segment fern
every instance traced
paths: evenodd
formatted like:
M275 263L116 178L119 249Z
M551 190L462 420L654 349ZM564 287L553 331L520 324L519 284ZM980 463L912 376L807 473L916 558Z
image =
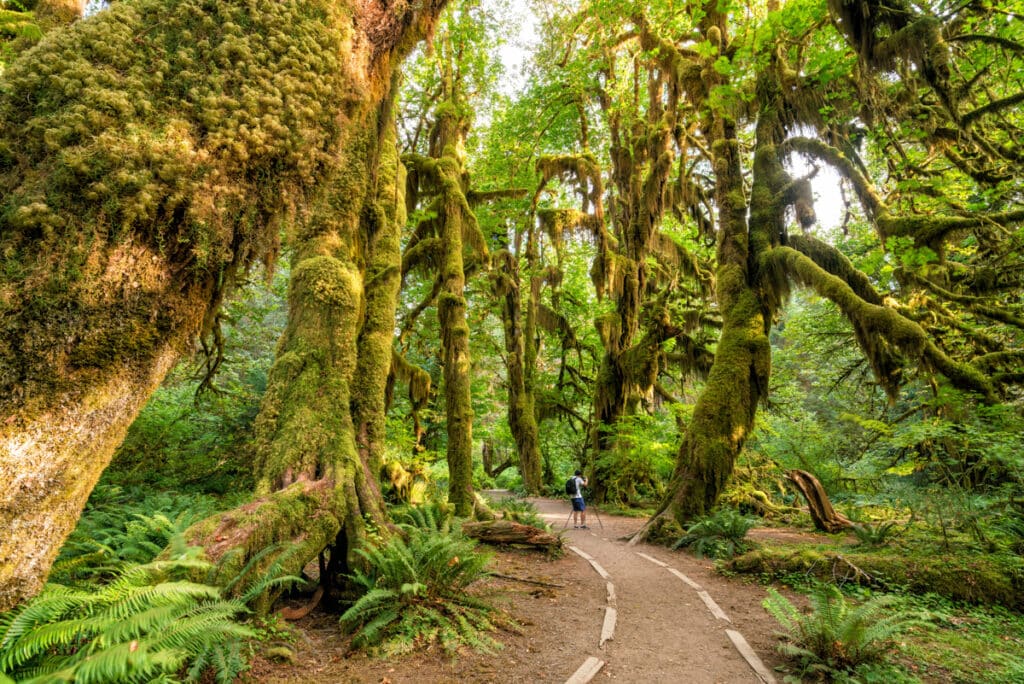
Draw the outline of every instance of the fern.
M881 546L887 544L895 534L896 530L896 521L880 522L876 525L866 524L857 524L853 525L852 529L860 544L867 546Z
M747 549L749 545L744 539L755 523L755 519L747 517L732 509L722 507L710 515L699 519L688 528L687 533L671 547L675 549L686 546L690 547L698 557L729 558Z
M815 672L833 674L853 671L860 664L881 662L897 636L914 627L930 627L929 614L898 609L898 599L892 595L874 597L860 605L852 606L834 585L822 585L811 595L812 611L806 615L797 610L790 601L770 587L763 605L767 612L779 622L785 642L779 645L780 652L799 663L803 674Z
M219 649L239 653L241 640L254 636L254 631L238 623L239 617L249 611L241 600L224 600L216 587L173 578L198 568L207 569L209 564L187 559L183 561L161 561L125 569L110 582L91 591L52 584L24 607L0 616L0 672L19 681L34 682L62 680L85 684L90 682L175 680L178 672L193 660L192 678L196 678L195 662L213 663L213 656ZM240 657L227 664L232 672L218 671L220 681L230 681L245 665Z
M452 509L444 503L432 502L422 506L411 506L397 510L394 518L399 525L406 529L414 528L442 535L458 534L456 528Z
M496 502L493 506L495 510L502 512L505 519L532 526L541 529L546 530L550 529L549 525L543 520L534 504L524 499L509 497Z
M499 643L484 633L496 628L490 617L493 610L488 604L467 594L466 588L484 575L489 556L477 552L473 540L436 532L447 525L443 519L439 521L430 508L423 508L415 518L418 526L407 525L408 541L396 536L381 547L368 546L357 551L366 560L367 569L352 575L353 582L365 592L341 617L342 625L354 632L353 645L367 647L383 655L399 654L436 643L450 653L465 645L483 651L501 647Z

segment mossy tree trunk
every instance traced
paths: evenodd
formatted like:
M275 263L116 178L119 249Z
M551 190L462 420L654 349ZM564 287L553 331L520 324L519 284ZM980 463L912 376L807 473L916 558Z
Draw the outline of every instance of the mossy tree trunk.
M536 304L531 297L525 317L523 313L519 263L515 255L508 251L496 253L494 267L495 289L500 299L501 317L504 331L508 393L508 422L517 447L518 465L526 493L533 495L540 495L542 484L542 464L533 380L536 355L534 339L536 328Z
M468 87L461 60L473 49L462 43L454 31L445 30L435 41L437 76L437 97L426 104L433 108L427 155L409 154L405 158L410 168L407 207L415 207L422 196L428 216L416 225L403 253L402 272L421 269L434 275L432 290L406 320L407 326L423 311L436 301L438 319L447 437L446 454L449 472L448 497L459 517L473 516L476 499L473 489L473 410L471 398L472 367L465 291L467 274L490 265L490 252L470 202L470 177L465 165L465 143L473 114L466 100Z
M383 529L388 523L375 472L369 469L369 450L359 445L379 417L374 415L369 397L382 396L390 364L390 338L385 344L377 340L381 311L394 311L397 288L389 286L390 304L381 292L366 288L366 274L351 256L367 249L369 266L395 261L396 201L403 204L394 135L386 107L353 124L343 155L348 162L329 180L295 238L296 245L288 297L289 315L254 428L257 460L257 502L201 522L189 531L190 540L207 548L215 558L232 549L242 549L237 562L242 562L270 542L288 542L294 549L286 570L296 572L325 547L331 546L331 573L345 571L355 548L364 540L367 521ZM357 380L356 369L361 368L366 374Z
M692 419L686 427L677 456L675 471L660 511L637 537L655 532L663 523L675 521L683 524L712 509L733 472L734 462L752 429L758 403L767 393L770 370L770 345L767 331L774 311L766 307L763 294L756 285L757 277L751 270L752 252L768 249L778 238L783 209L776 200L775 188L764 175L768 165L756 166L748 213L748 200L744 192L741 151L735 123L723 107L709 108L703 134L710 143L714 173L714 201L718 207L716 293L722 320L721 334L707 381L697 400ZM720 37L719 45L728 45L726 17L713 3L706 4L701 29L704 35ZM772 125L771 114L762 111L756 142L758 154L773 154L777 128ZM726 77L709 68L701 87L708 91L726 82ZM707 65L719 57L709 56Z
M441 287L437 305L438 319L440 327L446 415L447 447L446 452L449 471L449 501L454 505L457 516L472 516L474 500L472 481L473 464L472 449L471 359L469 345L469 328L466 317L465 270L463 255L463 239L464 223L476 223L465 199L464 176L460 161L465 125L455 105L446 102L438 108L431 154L435 158L441 193L438 197L442 251L439 276Z
M0 215L2 345L0 351L0 479L6 483L0 498L0 611L38 592L56 555L129 424L172 365L210 324L236 277L256 260L275 255L281 221L297 221L309 228L296 239L299 261L291 300L301 305L288 326L292 337L274 377L294 379L300 387L274 390L291 419L324 404L307 390L316 364L330 376L322 385L332 398L350 394L341 377L353 367L355 340L362 287L361 273L339 249L355 244L356 221L342 226L327 215L346 198L321 192L324 182L340 179L350 154L364 170L370 157L352 147L360 129L373 128L378 105L387 94L394 65L430 27L444 3L437 0L395 13L370 2L221 2L144 0L115 4L95 18L55 31L5 70L0 121L3 211ZM329 499L334 512L356 500L368 511L375 511L374 497L360 483L352 431L317 475L333 478L330 489L303 482L246 509L252 512L305 487L300 504ZM322 515L287 505L278 509L288 525L252 526L251 537L288 527L312 549L335 540ZM261 492L307 476L317 456L307 453L295 464L273 454L263 460ZM265 440L275 422L265 411L261 423ZM307 198L314 198L312 216L326 221L296 220L309 212ZM297 49L311 57L299 63L290 56ZM353 528L351 514L334 522ZM345 429L344 418L328 419Z
M378 477L383 464L387 402L386 388L393 361L395 318L401 281L401 233L406 221L405 200L405 168L398 159L395 143L391 138L391 117L386 117L382 122L386 136L376 172L378 180L375 201L365 206L361 217L359 237L366 255L367 268L364 277L364 313L358 344L359 353L352 394L352 413L360 455L371 479Z
M670 210L679 214L684 201L679 189L690 185L687 159L679 157L686 151L684 126L692 125L679 119L686 97L698 98L686 80L688 72L669 56L676 54L672 43L659 44L644 15L637 15L639 45L649 56L633 56L632 102L626 103L613 97L615 74L614 59L604 69L606 85L599 94L601 108L607 118L610 143L610 186L615 190L609 212L615 240L599 240L599 248L591 274L599 295L605 294L615 301L615 311L595 321L604 350L594 392L593 431L594 459L621 443L614 427L623 417L634 414L653 399L658 375L669 366L663 344L672 339L690 346L689 333L703 324L701 315L693 324L673 319L670 302L682 295L694 303L709 297L712 279L685 248L661 233L663 219ZM699 369L703 350L680 356L680 369L687 374ZM612 475L595 470L593 494L599 500L603 494L602 483ZM684 285L680 276L689 276L690 282ZM597 218L603 222L599 204Z

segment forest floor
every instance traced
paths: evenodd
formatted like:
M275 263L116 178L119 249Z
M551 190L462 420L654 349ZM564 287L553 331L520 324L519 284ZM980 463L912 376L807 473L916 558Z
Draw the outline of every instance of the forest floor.
M505 648L487 655L463 649L454 660L439 650L383 661L349 649L349 638L338 629L337 616L316 612L296 624L295 664L274 664L258 658L248 676L252 681L296 684L310 682L394 684L448 682L565 682L591 657L605 663L593 681L719 683L753 683L763 681L741 655L725 630L739 632L769 671L781 662L775 652L777 623L760 606L766 594L762 586L716 575L711 562L651 545L627 546L623 538L638 530L645 520L600 514L587 516L590 529L573 529L570 521L564 532L566 553L553 560L535 551L516 549L497 550L491 571L520 579L490 578L480 590L518 622L519 633L507 631L495 635ZM558 533L569 516L568 501L533 499L541 514ZM615 618L613 637L600 645L610 626L610 612Z

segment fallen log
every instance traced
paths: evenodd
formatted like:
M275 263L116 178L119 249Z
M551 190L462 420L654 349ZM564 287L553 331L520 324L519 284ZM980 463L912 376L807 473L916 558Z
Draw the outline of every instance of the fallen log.
M538 528L508 520L494 520L490 521L464 523L462 527L463 533L470 537L489 544L521 544L549 550L562 547L562 540L557 536Z

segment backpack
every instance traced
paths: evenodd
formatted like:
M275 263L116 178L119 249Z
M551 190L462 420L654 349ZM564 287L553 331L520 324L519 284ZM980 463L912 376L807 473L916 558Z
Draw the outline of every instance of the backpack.
M577 496L577 489L575 480L575 476L568 478L565 484L565 493L571 497Z

